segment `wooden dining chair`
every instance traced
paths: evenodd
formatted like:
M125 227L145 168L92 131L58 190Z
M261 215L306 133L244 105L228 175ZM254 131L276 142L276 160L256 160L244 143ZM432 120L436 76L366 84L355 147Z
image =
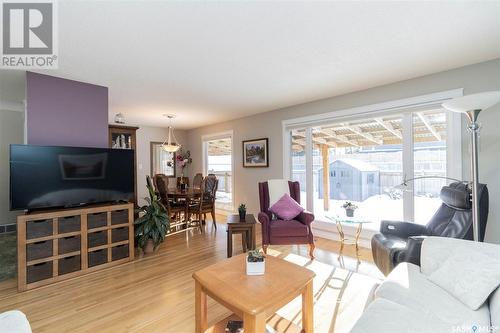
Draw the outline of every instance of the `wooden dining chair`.
M166 188L168 185L168 178L166 175L162 174L155 174L153 177L153 184L156 192L157 192L161 199L163 204L166 205L167 196L166 193Z
M195 188L201 188L201 184L203 179L203 177L201 173L198 173L194 176L192 186Z
M192 223L196 223L200 229L201 232L204 232L203 223L203 214L202 210L203 204L203 196L205 185L205 179L202 179L200 186L201 192L200 196L195 198L191 199L188 205L188 216L191 222Z
M217 230L215 211L215 206L216 194L218 187L218 178L214 175L209 175L204 178L204 184L202 194L203 192L202 199L203 203L202 204L203 222L205 222L207 213L211 214L213 222L213 226Z
M155 181L154 182L156 186L157 192L159 193L161 200L163 204L166 208L168 213L169 218L174 220L177 224L181 219L182 218L181 214L186 212L186 206L184 202L177 202L172 199L172 196L168 196L169 190L168 183L169 179L167 176L158 174L154 176Z

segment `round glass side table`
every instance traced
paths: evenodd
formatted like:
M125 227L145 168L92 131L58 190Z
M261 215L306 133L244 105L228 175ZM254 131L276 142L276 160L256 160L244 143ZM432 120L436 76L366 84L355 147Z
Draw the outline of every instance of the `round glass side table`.
M359 240L362 229L364 224L372 223L373 222L361 217L351 217L335 215L336 216L325 216L330 220L336 223L336 226L339 233L341 244L341 251L342 251L344 244L354 244L356 249L356 253L358 256L359 246ZM355 238L353 240L347 239L343 230L343 225L347 225L356 226Z

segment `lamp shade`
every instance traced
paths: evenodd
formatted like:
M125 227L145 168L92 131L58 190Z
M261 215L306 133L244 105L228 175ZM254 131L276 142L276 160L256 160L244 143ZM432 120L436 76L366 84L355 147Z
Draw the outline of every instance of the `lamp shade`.
M485 110L499 103L500 103L500 91L489 91L480 93L468 95L461 97L455 98L442 104L443 107L453 112L464 113L475 110Z
M174 152L178 151L181 147L180 145L174 144L163 144L162 147L165 151L170 152Z

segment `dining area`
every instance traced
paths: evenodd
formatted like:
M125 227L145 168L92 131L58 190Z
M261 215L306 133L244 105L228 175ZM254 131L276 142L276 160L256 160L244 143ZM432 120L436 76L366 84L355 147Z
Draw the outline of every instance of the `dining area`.
M216 175L210 174L204 176L198 172L191 180L187 177L170 177L163 174L155 174L153 178L153 182L155 189L167 211L170 221L170 229L169 234L176 233L198 228L203 233L207 216L212 217L212 227L217 229L215 210L216 195L219 181Z

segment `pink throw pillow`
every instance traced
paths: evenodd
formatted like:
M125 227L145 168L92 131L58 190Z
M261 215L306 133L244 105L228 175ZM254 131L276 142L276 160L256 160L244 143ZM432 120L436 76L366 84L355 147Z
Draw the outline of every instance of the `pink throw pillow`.
M302 206L301 206L288 194L284 194L276 203L271 206L269 210L273 213L279 218L283 220L292 220L305 210Z

